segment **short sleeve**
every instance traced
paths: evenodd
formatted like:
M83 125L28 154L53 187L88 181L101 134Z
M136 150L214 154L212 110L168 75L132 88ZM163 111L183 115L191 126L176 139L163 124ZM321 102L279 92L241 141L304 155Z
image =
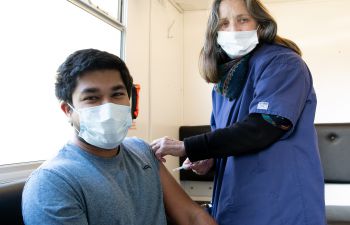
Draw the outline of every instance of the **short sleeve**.
M158 164L160 163L157 158L156 158L154 153L151 148L149 144L145 143L145 144L147 147L149 157L154 165L155 165L158 170L159 170L160 165Z
M158 172L159 166L159 162L151 149L150 145L140 138L133 137L131 138L126 138L123 142L124 146L125 146L130 150L128 151L133 151L137 153L138 156L142 158L142 161L147 162L149 162L151 165L156 167Z
M216 101L214 101L214 92L215 92L213 88L212 93L212 107L213 111L211 112L210 123L211 128L212 132L214 130L216 130L216 123L215 119L214 110L216 107Z
M307 67L300 57L291 54L277 57L263 68L258 69L262 71L260 76L256 78L253 99L250 105L249 113L260 113L281 116L291 121L294 127L298 120L305 105L311 86L311 80L308 68Z
M211 116L210 122L211 130L216 130L216 124L215 120L214 113L212 113Z
M51 225L86 225L88 224L84 209L77 197L78 196L72 187L62 178L56 174L48 170L42 169L38 169L29 179L26 183L22 196L22 212L24 221L26 225L50 224Z

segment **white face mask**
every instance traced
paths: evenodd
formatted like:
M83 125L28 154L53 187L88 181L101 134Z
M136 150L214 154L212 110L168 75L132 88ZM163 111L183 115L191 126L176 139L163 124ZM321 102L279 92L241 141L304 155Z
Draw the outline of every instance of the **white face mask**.
M105 149L114 149L122 143L127 134L128 130L131 126L132 122L131 115L131 110L129 106L115 104L113 103L107 103L102 105L93 107L78 109L80 110L75 110L72 106L68 105L79 114L80 122L80 127L79 136L83 139L88 143L94 146Z
M247 54L253 50L259 42L258 41L257 30L254 30L250 31L240 31L236 32L236 31L232 32L224 31L218 31L218 33L217 42L230 58L234 59Z

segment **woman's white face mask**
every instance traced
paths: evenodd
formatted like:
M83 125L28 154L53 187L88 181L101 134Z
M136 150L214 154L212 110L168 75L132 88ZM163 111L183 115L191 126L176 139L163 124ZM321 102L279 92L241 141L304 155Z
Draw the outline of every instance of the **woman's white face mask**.
M253 30L249 31L218 31L218 33L217 42L226 53L231 59L237 58L241 56L243 56L247 54L253 50L259 42L258 39L257 30Z

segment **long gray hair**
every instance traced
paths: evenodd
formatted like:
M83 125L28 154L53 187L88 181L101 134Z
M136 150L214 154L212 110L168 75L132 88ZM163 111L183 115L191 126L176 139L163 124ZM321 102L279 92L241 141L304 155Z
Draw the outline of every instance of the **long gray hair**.
M218 82L220 78L217 69L218 54L220 49L217 43L217 33L219 29L219 7L222 0L214 0L209 17L205 37L205 42L200 54L199 63L199 68L201 76L208 82L214 83ZM302 55L301 51L297 45L292 41L281 37L277 35L277 24L273 17L269 13L268 11L259 0L242 0L246 5L247 9L249 13L256 21L258 25L258 32L259 42L271 43L275 43L289 48L296 52L297 54Z

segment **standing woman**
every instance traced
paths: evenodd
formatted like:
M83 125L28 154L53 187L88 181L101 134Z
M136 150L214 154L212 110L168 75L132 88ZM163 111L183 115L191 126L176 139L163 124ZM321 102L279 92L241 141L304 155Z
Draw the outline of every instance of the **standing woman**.
M211 121L212 132L188 138L183 142L165 137L154 141L151 146L159 160L164 160L164 155L187 156L186 164L197 173L204 174L215 166L215 174L211 213L220 225L325 225L324 186L322 170L318 150L314 121L316 106L316 98L310 73L305 63L301 58L301 52L295 43L277 35L277 24L259 0L214 0L207 27L205 43L200 56L200 66L201 74L206 81L215 84L212 94L213 107Z

